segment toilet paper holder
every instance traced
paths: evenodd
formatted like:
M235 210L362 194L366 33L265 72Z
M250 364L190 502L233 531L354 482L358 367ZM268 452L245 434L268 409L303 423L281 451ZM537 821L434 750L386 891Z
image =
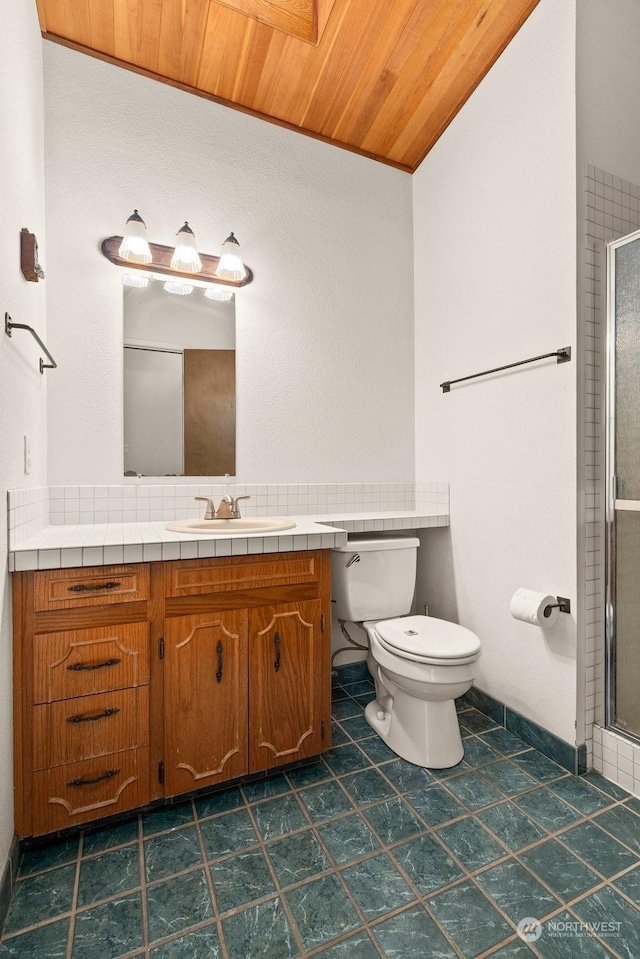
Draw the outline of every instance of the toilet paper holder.
M548 619L551 615L551 611L555 608L558 608L561 613L566 613L570 614L571 608L570 599L558 596L556 604L550 604L545 607L543 613L544 617Z

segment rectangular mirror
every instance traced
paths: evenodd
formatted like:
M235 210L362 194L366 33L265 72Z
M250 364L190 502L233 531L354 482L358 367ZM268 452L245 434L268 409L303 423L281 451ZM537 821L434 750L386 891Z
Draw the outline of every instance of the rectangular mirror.
M193 286L192 292L184 296L168 292L163 281L151 279L146 287L124 286L124 474L151 476L221 476L235 474L235 295L223 300L206 297L205 292L218 296L228 294L222 289Z

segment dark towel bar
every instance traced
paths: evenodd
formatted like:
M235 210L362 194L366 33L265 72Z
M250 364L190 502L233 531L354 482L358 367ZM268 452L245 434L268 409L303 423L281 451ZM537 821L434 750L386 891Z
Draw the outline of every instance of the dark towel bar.
M484 376L545 359L553 357L557 357L557 364L564 363L571 361L571 347L565 347L553 352L547 353L524 360L488 370L475 374L444 382L439 385L444 393L450 392L451 385Z

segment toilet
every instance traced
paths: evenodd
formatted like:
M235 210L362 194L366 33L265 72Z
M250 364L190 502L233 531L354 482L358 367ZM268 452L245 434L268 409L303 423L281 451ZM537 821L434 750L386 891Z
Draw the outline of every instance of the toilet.
M448 768L457 764L464 754L454 700L465 693L473 683L481 648L480 640L474 633L462 626L428 616L410 615L416 578L418 538L377 535L352 537L346 545L334 548L332 560L332 584L334 611L338 619L362 624L369 637L368 668L375 682L376 698L365 709L365 719L395 753L411 763L430 768Z

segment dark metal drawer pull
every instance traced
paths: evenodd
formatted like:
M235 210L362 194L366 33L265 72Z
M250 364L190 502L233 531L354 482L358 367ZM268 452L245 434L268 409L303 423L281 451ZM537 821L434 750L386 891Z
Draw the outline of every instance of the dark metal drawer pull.
M222 642L219 640L216 646L217 659L218 663L218 667L216 673L216 679L219 684L222 680L223 668L223 649Z
M274 636L274 643L276 654L276 658L274 664L274 668L277 673L280 669L281 663L281 649L279 633L277 631Z
M96 778L90 779L79 778L68 781L67 785L70 787L80 787L93 785L116 776L120 771L120 769L111 769Z
M85 592L107 590L113 589L119 587L122 583L114 581L111 581L104 584L93 585L79 584L68 587L68 591L80 593Z
M117 665L121 663L121 659L114 657L98 663L86 663L80 662L67 666L67 671L89 671L96 670Z
M91 715L83 715L79 714L70 716L66 719L67 723L76 724L86 722L91 722L110 717L120 712L119 708L112 707L104 710L103 712Z

